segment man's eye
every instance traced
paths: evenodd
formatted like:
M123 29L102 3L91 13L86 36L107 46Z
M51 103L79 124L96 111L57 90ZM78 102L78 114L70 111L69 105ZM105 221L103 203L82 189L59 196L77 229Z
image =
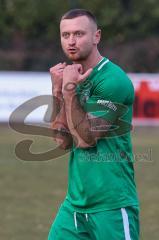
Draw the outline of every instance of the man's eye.
M69 37L69 33L63 33L62 35L64 38L68 38Z
M79 37L80 37L84 34L81 32L76 32L76 36Z

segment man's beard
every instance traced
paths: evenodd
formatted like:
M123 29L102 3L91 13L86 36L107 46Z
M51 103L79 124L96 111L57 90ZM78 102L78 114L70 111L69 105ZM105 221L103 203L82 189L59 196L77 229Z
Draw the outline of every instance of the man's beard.
M84 53L75 54L71 54L67 52L65 52L66 57L70 60L74 62L78 62L85 61L88 57L90 55L90 51L88 51Z

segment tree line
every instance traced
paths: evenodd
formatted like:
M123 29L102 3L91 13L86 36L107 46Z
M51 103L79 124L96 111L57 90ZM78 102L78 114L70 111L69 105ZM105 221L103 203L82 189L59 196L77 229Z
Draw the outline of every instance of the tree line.
M155 72L159 71L159 48L158 44L159 36L159 0L93 0L89 1L81 0L52 0L47 0L43 1L39 0L0 0L0 70L37 70L44 71L48 69L50 65L62 60L64 58L60 48L59 31L59 21L61 16L67 11L72 8L85 8L91 10L97 18L99 27L102 29L102 42L100 46L101 51L109 57L125 67L126 71L134 71L138 72L142 71Z

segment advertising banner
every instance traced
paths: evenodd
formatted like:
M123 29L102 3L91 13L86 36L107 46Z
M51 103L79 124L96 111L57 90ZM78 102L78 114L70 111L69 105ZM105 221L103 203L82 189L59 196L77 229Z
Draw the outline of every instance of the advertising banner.
M136 125L159 125L159 74L129 74L129 75L132 80L135 90L135 98L133 116L133 123Z
M27 101L35 98L36 102L36 97L41 96L51 95L51 82L49 73L39 72L0 72L0 122L8 122L10 116L13 111ZM135 97L133 119L133 124L138 125L159 125L159 74L139 74L132 73L128 74L132 81L135 89ZM47 103L45 103L30 113L26 120L29 122L39 122L43 121L45 115L48 108Z

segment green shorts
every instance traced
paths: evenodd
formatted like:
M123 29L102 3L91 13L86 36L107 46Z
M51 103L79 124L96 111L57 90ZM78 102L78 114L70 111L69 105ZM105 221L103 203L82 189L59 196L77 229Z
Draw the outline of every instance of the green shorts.
M88 214L76 212L62 205L61 206L52 225L49 233L48 240L139 240L139 206L131 206L123 208L111 210L107 210L99 212L93 213L88 213Z

